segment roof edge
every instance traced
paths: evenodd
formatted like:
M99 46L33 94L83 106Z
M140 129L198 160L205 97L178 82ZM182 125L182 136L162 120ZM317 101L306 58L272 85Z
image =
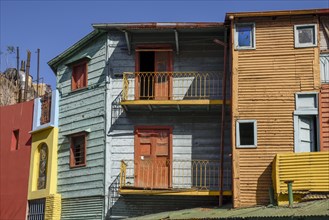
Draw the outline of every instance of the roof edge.
M224 26L224 22L144 22L140 23L95 23L91 25L96 29L174 29L193 28L209 28L220 27Z
M295 10L286 10L268 11L264 11L244 12L232 12L226 13L225 20L225 21L229 20L230 15L231 16L239 18L244 17L256 17L275 16L279 16L298 15L319 14L329 14L329 8L323 8L321 9L315 9Z
M63 52L58 55L54 58L47 62L47 63L53 71L55 75L57 75L56 71L58 64L69 56L73 54L75 51L79 49L87 43L92 39L101 35L104 31L96 29L95 29L86 35L81 39Z

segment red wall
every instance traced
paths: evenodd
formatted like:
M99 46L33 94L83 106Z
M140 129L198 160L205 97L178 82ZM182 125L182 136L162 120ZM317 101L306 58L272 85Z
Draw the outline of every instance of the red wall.
M26 219L28 185L31 144L31 136L28 132L32 130L33 108L33 100L31 101L8 106L0 107L0 220L7 220ZM15 130L19 128L19 136L18 149L11 149L12 136L13 130Z
M326 84L322 85L320 97L320 111L321 135L321 151L329 151L329 84Z

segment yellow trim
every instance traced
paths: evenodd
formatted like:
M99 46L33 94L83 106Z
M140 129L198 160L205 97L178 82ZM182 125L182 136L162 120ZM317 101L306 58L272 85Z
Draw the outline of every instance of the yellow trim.
M44 198L52 194L56 194L57 188L57 160L58 132L58 128L51 127L48 129L41 130L32 134L32 143L31 150L30 167L30 171L28 191L28 200L36 199L40 198ZM47 173L46 188L41 190L37 190L37 183L39 168L39 157L38 147L44 142L48 147Z
M119 104L124 105L221 105L223 104L223 100L131 100L129 101L123 101ZM226 104L230 104L230 100L229 102L227 99Z
M197 190L185 191L165 190L148 190L130 189L120 189L119 192L121 194L126 194L124 195L130 194L155 195L159 195L174 196L172 195L179 196L219 196L219 191L207 190ZM225 196L230 196L232 195L232 191L224 191L223 194Z

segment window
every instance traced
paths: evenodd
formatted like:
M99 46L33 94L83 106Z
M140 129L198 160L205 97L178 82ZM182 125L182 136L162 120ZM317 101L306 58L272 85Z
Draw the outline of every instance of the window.
M20 149L19 148L19 129L16 129L18 130L14 130L12 133L11 144L11 149L12 151Z
M257 147L257 124L256 120L238 120L236 124L236 134L237 140L236 138L237 146L237 147L242 148L253 148Z
M87 87L87 62L85 61L83 62L81 62L72 66L72 86L71 84L72 91L83 88Z
M315 24L308 24L304 25L295 25L294 28L295 42L295 46L296 48L311 47L317 46L317 29Z
M321 78L321 82L324 83L329 83L329 54L320 54L320 62Z
M72 167L76 167L85 166L86 164L86 134L84 133L79 133L71 136L70 141L70 166Z
M239 24L235 24L235 49L255 49L255 23L241 23Z
M46 187L47 171L48 147L47 146L47 145L44 143L39 146L39 173L37 187L38 190L47 188Z

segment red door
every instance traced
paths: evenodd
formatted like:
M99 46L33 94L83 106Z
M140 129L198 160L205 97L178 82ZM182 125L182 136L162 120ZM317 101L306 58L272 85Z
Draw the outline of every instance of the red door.
M154 95L156 100L166 100L170 99L171 75L172 68L171 61L171 52L169 51L157 51L159 52L155 52L155 77L154 84L155 82L154 89Z
M170 154L171 156L170 143L170 129L136 129L135 134L135 166L134 170L135 178L135 187L148 188L170 188L171 167Z

